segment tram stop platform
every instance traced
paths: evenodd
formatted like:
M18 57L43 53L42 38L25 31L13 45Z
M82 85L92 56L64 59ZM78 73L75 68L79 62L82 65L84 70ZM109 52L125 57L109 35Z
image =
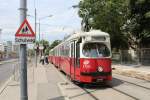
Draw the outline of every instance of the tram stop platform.
M52 65L51 64L45 65L38 64L36 68L32 66L35 66L33 65L28 66L28 100L63 100L65 99L60 90L58 84L60 82L64 82L64 81L58 73L57 69ZM19 76L20 75L14 74L18 76L14 76L14 75L1 87L0 88L0 100L20 100L20 87Z
M146 80L150 81L150 66L136 65L128 65L118 64L114 64L112 65L113 73L122 75L130 77L138 78L139 79Z

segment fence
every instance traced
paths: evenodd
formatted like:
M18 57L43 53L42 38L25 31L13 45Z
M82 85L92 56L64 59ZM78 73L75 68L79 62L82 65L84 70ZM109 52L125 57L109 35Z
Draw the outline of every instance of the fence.
M141 64L146 65L150 65L150 48L142 48L140 54L140 60Z
M32 81L33 83L34 79L34 67L35 67L33 59L28 59L27 65L28 71L27 69L28 73L28 77L31 77L29 81L31 82ZM20 66L19 62L17 62L13 64L13 70L14 68L13 72L13 76L14 76L13 80L19 82L20 78L20 72L19 68L20 70Z
M113 52L112 55L112 59L113 63L126 64L135 64L133 65L139 64L146 65L150 65L150 48L143 48L136 51L132 50L121 50L118 52Z

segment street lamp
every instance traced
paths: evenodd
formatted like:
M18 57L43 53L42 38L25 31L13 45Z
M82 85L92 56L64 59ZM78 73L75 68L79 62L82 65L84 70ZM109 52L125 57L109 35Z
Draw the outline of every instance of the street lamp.
M36 23L36 18L38 18L32 15L28 14L27 16L34 18L35 18L35 33L36 31L36 25L39 24L39 42L41 39L40 38L41 34L40 36L41 30L41 22L40 24L41 20L42 20L49 17L52 17L54 15L45 16L38 19L39 21L39 23Z
M50 15L48 16L47 16L39 18L39 42L40 40L40 35L41 33L40 30L41 32L40 27L41 27L40 24L41 20L42 20L48 17L52 17L54 15Z
M41 32L40 28L41 28L40 24L41 20L46 19L44 18L52 17L54 15L50 15L48 16L47 16L39 18L39 43L40 41L40 37L41 33L40 30ZM41 48L42 49L41 56L43 55L44 51L43 52L43 47L44 46L40 46L40 42L39 44L39 48ZM41 44L43 45L43 43Z

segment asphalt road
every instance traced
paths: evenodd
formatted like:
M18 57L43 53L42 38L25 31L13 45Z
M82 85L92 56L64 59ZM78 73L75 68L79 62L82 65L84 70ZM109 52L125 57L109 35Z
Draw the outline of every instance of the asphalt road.
M0 86L12 76L14 71L14 64L16 64L16 62L11 62L9 63L5 63L0 65Z

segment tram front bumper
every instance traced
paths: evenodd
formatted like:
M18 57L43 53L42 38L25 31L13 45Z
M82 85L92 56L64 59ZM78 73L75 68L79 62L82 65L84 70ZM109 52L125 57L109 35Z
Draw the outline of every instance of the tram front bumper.
M100 76L111 76L113 74L110 72L81 72L81 75L86 76L91 76L95 77Z
M111 81L112 79L112 72L81 72L80 76L81 74L81 80L82 82L93 83L95 82L108 80Z

